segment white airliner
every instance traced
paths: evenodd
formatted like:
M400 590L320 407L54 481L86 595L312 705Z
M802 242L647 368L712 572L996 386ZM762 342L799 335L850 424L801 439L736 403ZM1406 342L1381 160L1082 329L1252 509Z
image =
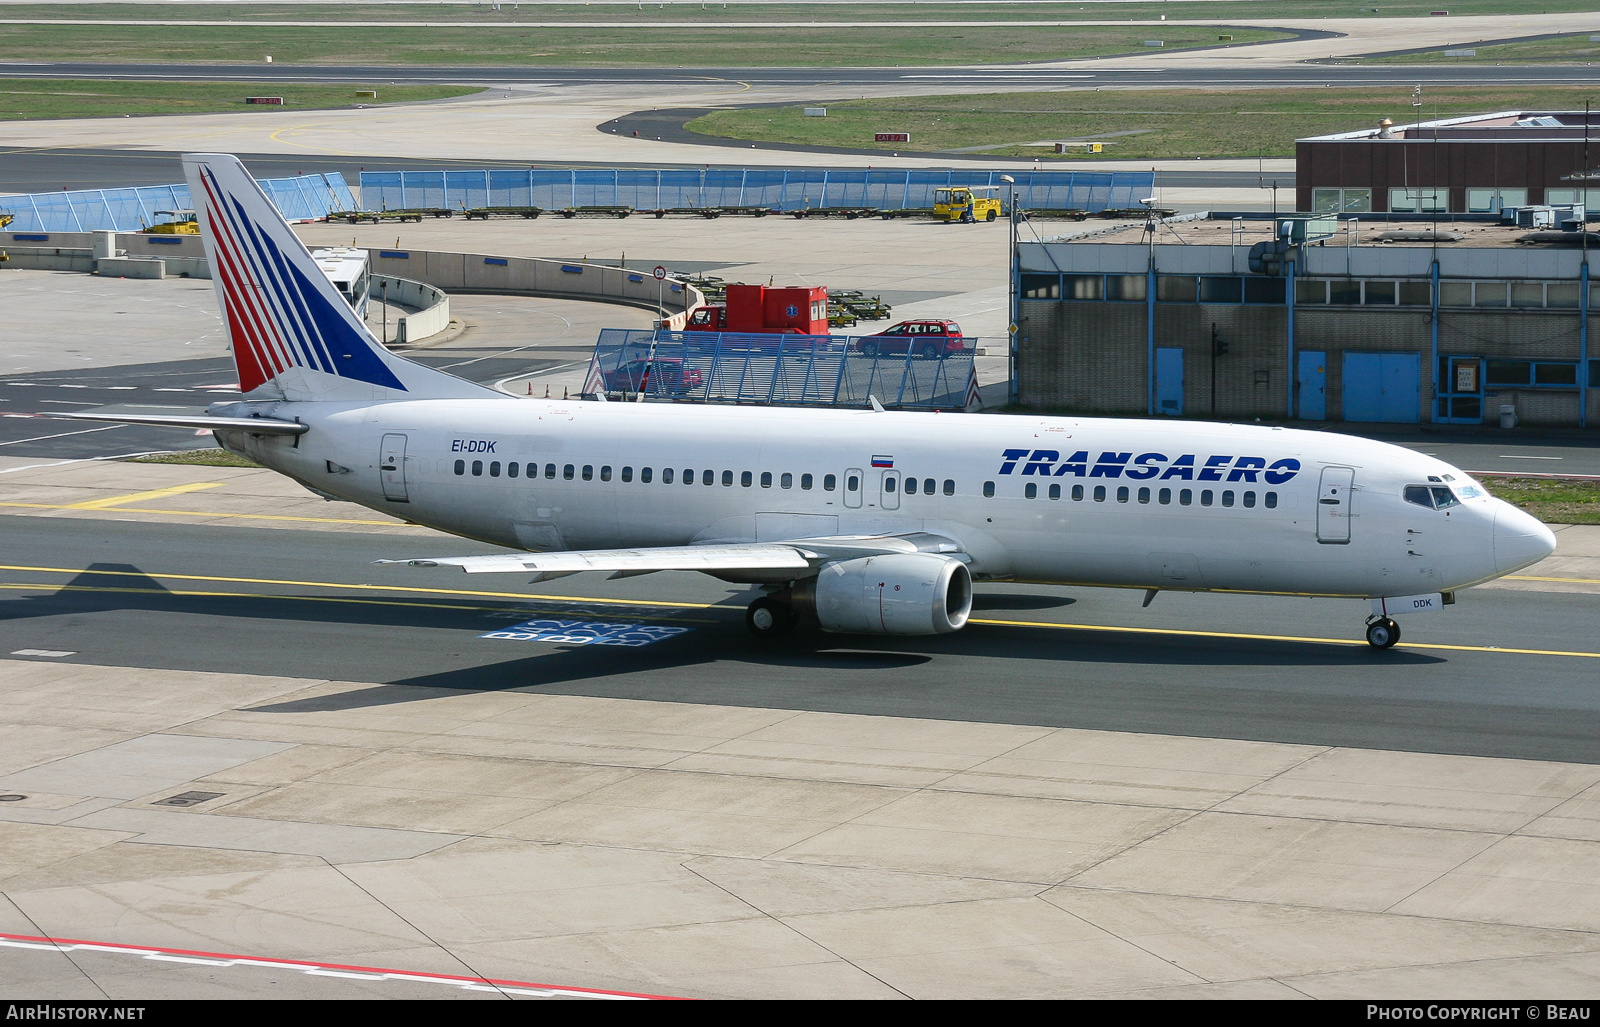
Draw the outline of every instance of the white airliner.
M532 575L535 581L589 570L620 576L688 569L761 588L746 621L758 636L780 635L805 615L830 632L913 636L957 631L969 619L974 579L1105 586L1174 590L1350 597L1372 600L1366 640L1385 649L1400 637L1393 614L1448 606L1456 591L1526 567L1554 552L1552 532L1445 462L1392 445L1336 434L1257 426L1161 421L539 400L509 396L395 356L369 333L235 157L200 153L184 160L244 396L196 417L77 415L97 419L211 428L221 446L287 475L317 492L522 553L395 562Z

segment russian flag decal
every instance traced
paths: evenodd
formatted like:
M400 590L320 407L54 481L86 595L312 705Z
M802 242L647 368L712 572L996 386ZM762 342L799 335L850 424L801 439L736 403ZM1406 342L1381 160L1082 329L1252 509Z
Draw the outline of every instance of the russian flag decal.
M894 465L893 456L873 455L870 465L874 468L892 468Z

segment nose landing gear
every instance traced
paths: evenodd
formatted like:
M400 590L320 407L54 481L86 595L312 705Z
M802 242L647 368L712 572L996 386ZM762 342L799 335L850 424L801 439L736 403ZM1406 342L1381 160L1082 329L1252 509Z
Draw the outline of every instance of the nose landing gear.
M1366 637L1368 642L1373 648L1381 650L1391 648L1399 641L1401 634L1400 626L1391 618L1383 617L1369 618L1366 629Z

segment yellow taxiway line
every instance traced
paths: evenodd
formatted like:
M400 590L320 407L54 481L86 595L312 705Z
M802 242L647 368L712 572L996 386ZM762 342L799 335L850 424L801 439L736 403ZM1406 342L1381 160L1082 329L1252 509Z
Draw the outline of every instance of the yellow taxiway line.
M9 565L0 565L0 570L81 575L144 577L153 580L191 581L290 586L365 591L395 591L448 596L677 609L714 609L719 605L651 600L626 600L579 596L498 592L406 586L159 573ZM1367 646L1365 640L1180 629L973 618L971 624L1154 636L1327 644L1346 646ZM1599 652L1433 643L1401 643L1401 648L1446 651L1600 659ZM171 595L282 599L433 608L461 608L443 605L386 600L228 592L170 591ZM41 589L149 594L149 589L67 585L7 583L0 587L9 590Z
M225 483L215 482L200 482L177 485L160 489L139 492L66 505L61 509L84 510L98 510L114 508L124 504L159 499L181 494L221 487Z

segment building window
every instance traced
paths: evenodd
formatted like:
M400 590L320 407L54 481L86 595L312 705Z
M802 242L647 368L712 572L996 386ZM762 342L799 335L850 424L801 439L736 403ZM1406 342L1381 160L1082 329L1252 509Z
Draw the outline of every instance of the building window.
M1076 300L1101 300L1104 296L1104 277L1100 275L1063 275L1062 280L1062 294L1064 298Z
M1273 277L1244 278L1244 304L1284 304L1286 296L1286 279Z
M1323 280L1309 279L1300 279L1295 282L1295 301L1296 305L1327 304L1327 282Z
M1361 304L1362 283L1357 280L1337 279L1329 282L1330 304Z
M1401 281L1398 286L1398 301L1400 305L1430 306L1432 302L1432 287L1430 282L1424 281Z
M1600 211L1600 188L1590 188L1583 190L1572 188L1547 188L1545 192L1545 203L1549 205L1571 205L1583 202L1587 212Z
M1400 213L1443 212L1448 209L1448 189L1439 187L1390 188L1389 211Z
M1059 299L1061 295L1061 284L1059 275L1023 274L1020 278L1020 286L1022 298L1029 299Z
M1472 283L1468 282L1442 281L1439 285L1439 306L1444 307L1467 307L1472 305Z
M1364 282L1364 291L1363 302L1368 305L1394 305L1396 301L1396 289L1397 283L1393 281L1369 281Z
M1537 282L1511 282L1511 306L1515 307L1532 308L1544 307L1545 283Z
M1164 302L1195 302L1197 298L1196 278L1192 276L1157 276L1157 300Z
M1106 299L1114 301L1145 301L1147 297L1147 277L1143 275L1107 275L1106 280Z
M1199 287L1199 302L1237 304L1242 302L1242 287L1240 278L1228 277L1201 277Z
M1549 387L1572 387L1577 385L1577 361L1549 361L1488 359L1485 365L1485 384L1491 388L1544 386Z
M1546 296L1546 306L1561 308L1577 308L1579 304L1579 285L1575 283L1548 283L1545 288Z
M1507 306L1508 283L1503 282L1478 282L1474 284L1473 307L1497 307L1502 308Z
M1335 213L1339 212L1362 213L1371 211L1372 192L1370 188L1318 188L1313 190L1313 199L1312 210L1318 213Z
M1519 207L1527 204L1528 189L1522 188L1497 188L1493 187L1477 188L1469 187L1466 191L1468 212L1479 213L1498 213L1506 207Z

